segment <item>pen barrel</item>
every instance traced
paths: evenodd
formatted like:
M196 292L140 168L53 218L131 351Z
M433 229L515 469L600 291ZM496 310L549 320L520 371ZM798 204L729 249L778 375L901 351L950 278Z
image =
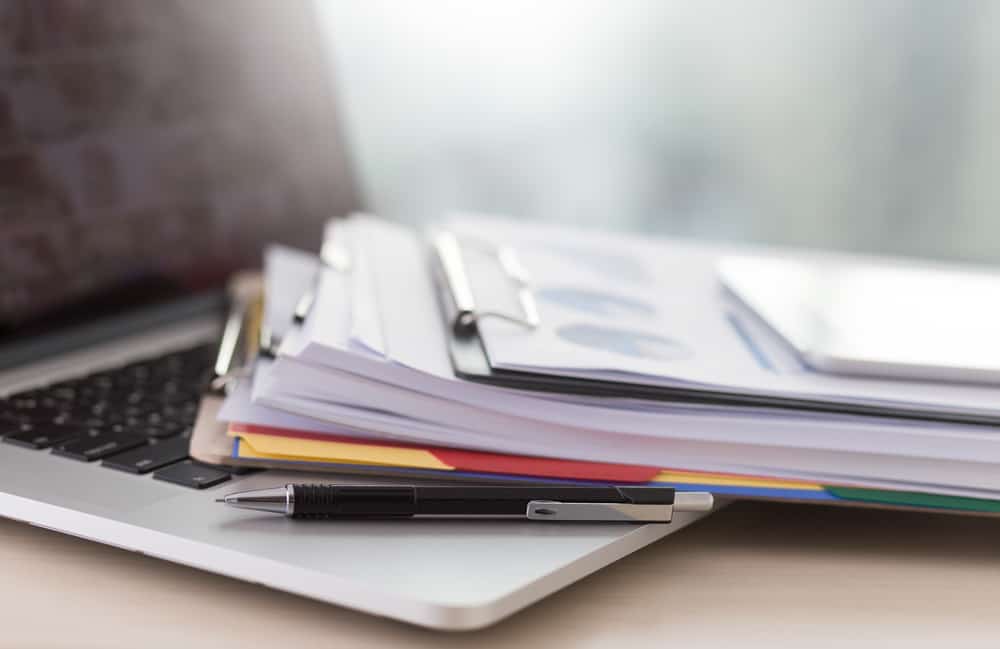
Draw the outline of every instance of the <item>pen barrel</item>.
M525 516L529 502L540 501L604 503L673 504L674 490L670 488L649 487L581 486L429 486L416 488L416 513L420 515L443 516L453 515L498 516Z
M310 485L294 485L294 507L292 516L296 518L367 518L407 517L415 514L416 493L413 487L393 487Z
M294 485L294 505L293 516L297 518L374 518L424 516L525 516L530 501L552 501L568 503L598 503L673 504L675 494L673 488L647 487L585 486L405 486L362 486Z

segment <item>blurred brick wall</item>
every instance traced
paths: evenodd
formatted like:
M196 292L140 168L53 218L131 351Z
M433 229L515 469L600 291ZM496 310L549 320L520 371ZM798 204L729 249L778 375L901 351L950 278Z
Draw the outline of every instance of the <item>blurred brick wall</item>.
M287 0L0 0L0 324L39 313L45 308L139 273L160 272L187 277L217 273L255 260L262 242L273 239L315 248L323 219L358 207L335 118L330 75L308 2Z

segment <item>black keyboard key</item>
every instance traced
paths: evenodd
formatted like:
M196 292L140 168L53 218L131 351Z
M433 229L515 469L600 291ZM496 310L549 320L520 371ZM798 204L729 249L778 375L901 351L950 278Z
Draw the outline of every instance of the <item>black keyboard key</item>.
M41 396L36 400L38 409L45 410L59 409L65 407L65 403L51 396Z
M76 388L68 385L63 384L58 386L53 387L50 393L51 398L55 399L61 402L73 402L78 398L79 394Z
M194 421L166 420L157 417L153 422L146 418L129 418L122 422L110 424L105 428L138 437L162 439L177 436L189 431Z
M60 456L88 462L107 457L146 444L145 440L135 436L109 432L105 432L94 429L74 440L59 444L53 448L53 453Z
M4 436L2 441L20 446L35 449L42 449L74 439L86 433L86 429L72 426L57 426L49 424L42 425L26 422Z
M16 415L27 420L40 420L47 419L52 415L67 409L68 405L47 397L37 398L22 398L14 397L0 404L0 411L10 415Z
M49 423L59 426L76 425L81 427L85 426L83 422L76 421L72 416L70 412L61 412L55 413L48 418L43 419L33 420L33 423L37 423L41 425Z
M225 466L227 467L222 467L232 475L244 475L258 472L264 470L255 467L239 466Z
M131 418L144 419L147 414L156 410L156 407L151 405L142 406L132 405L125 405L115 409L115 413L120 413L127 421Z
M0 418L0 437L12 436L24 432L28 432L36 430L36 426L30 422L22 419L6 419Z
M22 411L34 409L39 407L38 399L36 395L27 396L27 393L22 393L14 396L6 400L6 404L11 408Z
M113 410L118 410L110 400L104 399L103 400L96 402L88 407L85 411L90 415L98 417L101 417Z
M89 384L96 390L100 392L110 392L115 386L115 378L114 371L107 371L89 376Z
M100 390L92 386L82 386L74 389L75 396L72 403L77 407L82 407L94 404L105 399L108 393L106 391Z
M230 479L230 473L189 460L165 467L155 472L153 478L197 489L201 489L217 485Z
M9 397L10 400L27 399L35 399L43 395L45 391L44 387L19 392Z
M129 392L120 394L116 396L119 401L131 406L135 406L147 401L148 397L144 391L140 389L136 389Z
M181 422L171 421L167 421L157 425L143 425L130 430L131 433L146 437L152 439L160 439L173 437L189 433L192 425Z
M191 411L187 410L184 404L172 405L174 404L164 404L157 409L157 412L167 421L185 421L191 418Z
M108 417L98 417L86 414L78 417L75 413L71 413L68 419L69 423L78 425L88 429L92 428L112 430L113 420Z
M131 364L124 367L121 371L120 377L123 383L131 381L136 384L143 383L149 380L154 376L155 370L155 361L151 362L140 362Z
M10 406L0 408L0 420L9 421L18 421L40 423L59 420L64 423L69 419L72 408L71 404L47 403L30 408L18 408Z
M161 403L160 412L168 417L181 416L191 418L195 415L200 404L200 396L190 395L177 395L164 398Z
M180 461L188 457L189 440L185 438L174 438L135 449L104 459L102 465L112 468L138 474L143 474Z
M30 420L28 416L27 418L23 413L10 409L0 409L0 427L14 423L25 422ZM2 431L0 431L0 436L2 436Z
M61 425L68 423L72 418L72 413L67 409L37 409L29 411L8 413L7 418L12 419L15 417L20 421L36 423L40 425L51 422Z

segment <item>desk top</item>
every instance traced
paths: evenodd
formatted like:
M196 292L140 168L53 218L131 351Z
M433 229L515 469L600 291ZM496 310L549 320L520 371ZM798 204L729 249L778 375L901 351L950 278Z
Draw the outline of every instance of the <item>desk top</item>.
M235 647L446 647L475 645L478 649L545 646L574 647L768 647L885 646L996 647L997 604L1000 600L1000 520L854 509L741 503L631 556L491 628L479 632L447 634L420 629L0 519L0 648L15 647Z

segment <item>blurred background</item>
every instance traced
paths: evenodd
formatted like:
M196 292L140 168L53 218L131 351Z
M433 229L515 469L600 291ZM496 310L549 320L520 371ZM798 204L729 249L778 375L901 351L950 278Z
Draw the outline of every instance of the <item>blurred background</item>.
M1000 259L1000 184L994 182L1000 144L1000 3L983 0L604 0L427 0L418 3L383 0L0 0L0 328L119 281L148 274L195 282L255 261L262 242L277 239L312 248L325 218L362 206L393 219L420 224L455 209L669 235L812 246L997 263Z
M491 211L522 217L680 235L889 252L934 257L1000 261L1000 183L995 181L1000 147L1000 2L965 0L617 0L507 0L399 2L318 2L342 86L341 100L363 187L377 212L420 221L454 208Z

